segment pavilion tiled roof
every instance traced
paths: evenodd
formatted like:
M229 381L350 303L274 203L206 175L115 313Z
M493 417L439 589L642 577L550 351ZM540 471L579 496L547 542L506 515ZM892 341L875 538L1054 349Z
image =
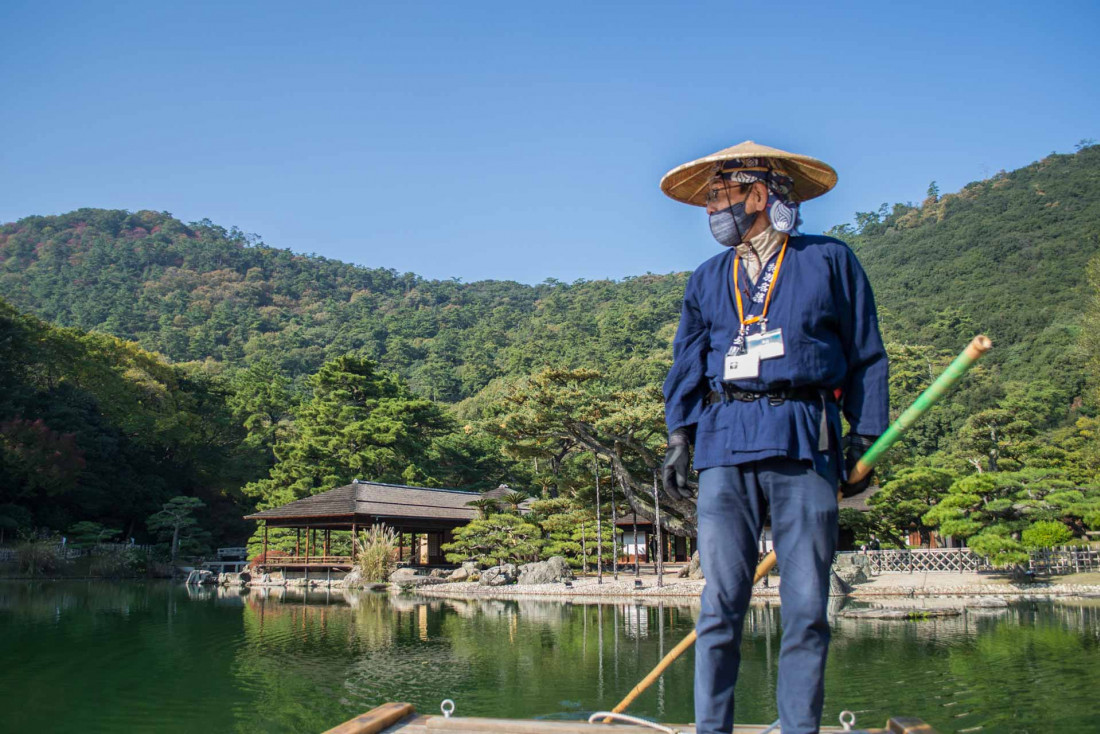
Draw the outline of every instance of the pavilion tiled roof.
M422 518L466 521L474 519L479 511L467 504L480 497L479 493L450 489L437 489L358 481L351 484L294 501L280 507L269 509L244 517L249 520L283 520L319 517L351 517L355 515L368 515L374 517Z

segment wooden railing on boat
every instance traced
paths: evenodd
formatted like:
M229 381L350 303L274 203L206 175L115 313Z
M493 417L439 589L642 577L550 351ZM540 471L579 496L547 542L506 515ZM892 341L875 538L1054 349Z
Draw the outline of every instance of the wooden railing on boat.
M449 732L453 734L595 734L602 731L614 734L654 734L655 728L630 724L609 726L605 724L576 721L489 718L430 715L418 715L410 703L387 703L328 730L325 734L427 734L433 732ZM919 719L907 717L894 717L889 720L884 728L858 729L847 730L849 734L937 734L934 728ZM735 725L732 734L757 734L765 727L761 725ZM690 725L664 725L681 734L694 734L695 728ZM821 727L820 732L833 733L846 731L839 727Z

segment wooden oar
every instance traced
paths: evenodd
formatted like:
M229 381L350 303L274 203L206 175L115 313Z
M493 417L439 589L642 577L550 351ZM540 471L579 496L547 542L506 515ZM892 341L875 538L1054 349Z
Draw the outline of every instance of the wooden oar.
M952 362L944 371L888 429L866 452L849 475L848 482L854 485L867 476L886 450L894 444L914 422L948 392L973 363L991 349L992 341L984 335L978 335L970 343ZM697 634L693 629L685 638L667 653L653 670L642 679L612 711L620 714L643 692L685 651L696 641ZM776 563L776 556L773 548L759 563L754 574L753 586L772 570ZM602 723L611 723L611 718L605 718ZM838 491L838 502L844 496Z
M369 711L326 731L325 734L377 734L415 713L412 704L406 703L390 702L377 707Z

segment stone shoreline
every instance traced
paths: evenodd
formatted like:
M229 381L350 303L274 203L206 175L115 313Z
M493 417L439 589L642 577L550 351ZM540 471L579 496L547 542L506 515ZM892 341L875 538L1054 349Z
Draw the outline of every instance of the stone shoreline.
M515 566L491 579L481 578L477 581L449 580L435 574L427 576L407 571L394 574L389 583L362 584L367 591L395 593L409 592L423 596L459 600L486 599L537 599L552 601L589 603L603 601L650 603L698 604L706 580L667 573L660 587L655 574L644 572L636 578L631 572L620 573L618 581L606 572L601 580L594 576L548 581L562 576L559 569L553 574L540 576L526 571L516 574ZM858 569L839 569L843 572L834 581L834 592L848 591L833 597L878 605L890 600L953 600L965 607L967 597L976 601L970 606L980 606L983 599L1048 600L1057 598L1100 599L1100 573L1086 573L1046 580L1020 582L1001 574L979 573L897 573L868 576ZM204 571L192 572L189 582L253 588L278 587L305 589L345 589L344 579L284 578L282 574L263 575L253 578L245 574L214 575ZM770 576L753 588L753 600L758 603L779 603L781 578ZM356 578L351 588L360 588ZM482 576L497 569L488 569Z
M1074 597L1081 598L1100 598L1100 586L1096 585L1071 585L1029 586L999 585L976 585L933 588L926 587L914 588L897 587L890 589L859 589L857 586L849 596L855 599L865 599L887 597L919 598L940 597L973 597L988 596L1022 598Z
M571 588L566 588L562 583L489 587L467 582L440 583L415 587L412 592L423 596L456 599L540 599L581 602L594 601L654 601L697 602L706 581L671 579L660 589L653 578L643 579L643 588L635 589L633 576L617 581L605 578L603 585L591 578L574 579ZM1018 584L994 582L926 585L903 583L903 579L885 579L876 576L875 583L856 584L847 598L857 601L873 602L890 599L964 599L968 597L1045 600L1056 598L1100 598L1100 584ZM773 578L769 586L758 584L753 588L753 600L779 604L779 587Z

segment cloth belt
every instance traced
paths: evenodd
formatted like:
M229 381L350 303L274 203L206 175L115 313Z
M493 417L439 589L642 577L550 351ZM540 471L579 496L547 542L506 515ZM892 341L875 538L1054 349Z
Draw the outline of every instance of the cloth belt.
M748 402L765 399L773 406L778 406L789 400L820 401L822 409L819 430L818 451L828 451L830 443L828 420L827 403L836 401L834 393L826 389L807 386L765 391L748 391L723 383L720 391L713 390L708 393L703 404L707 406L731 401Z

